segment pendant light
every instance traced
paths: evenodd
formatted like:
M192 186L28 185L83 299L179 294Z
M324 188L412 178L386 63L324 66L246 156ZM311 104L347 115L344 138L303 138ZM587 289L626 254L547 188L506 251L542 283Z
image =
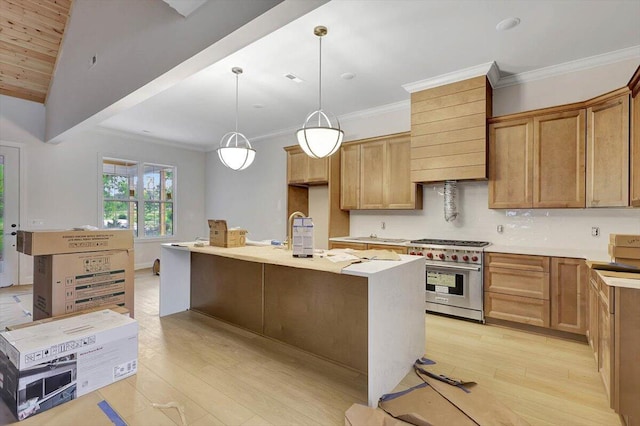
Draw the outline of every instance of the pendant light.
M299 144L306 154L313 158L322 158L327 157L335 153L339 148L343 139L344 133L340 128L339 120L332 114L323 111L322 106L322 37L327 34L327 28L323 26L318 26L314 28L314 33L319 39L320 52L319 71L319 105L318 109L307 116L302 128L298 130L296 134Z
M255 156L255 152L248 140L243 134L238 132L238 76L243 72L242 68L235 67L231 70L236 76L236 114L235 131L225 134L220 141L220 146L217 151L220 161L227 167L235 171L243 170L250 166L254 160Z

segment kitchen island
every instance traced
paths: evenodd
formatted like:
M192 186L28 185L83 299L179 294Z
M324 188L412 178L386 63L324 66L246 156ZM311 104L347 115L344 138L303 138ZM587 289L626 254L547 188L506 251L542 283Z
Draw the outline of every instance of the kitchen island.
M160 300L160 317L188 309L202 313L298 348L368 375L368 404L375 407L380 396L391 391L410 370L415 360L423 355L425 348L424 296L424 261L421 257L401 255L399 261L376 260L348 265L335 263L323 258L298 259L291 256L291 252L280 248L251 246L235 248L195 247L193 243L163 244L161 253Z

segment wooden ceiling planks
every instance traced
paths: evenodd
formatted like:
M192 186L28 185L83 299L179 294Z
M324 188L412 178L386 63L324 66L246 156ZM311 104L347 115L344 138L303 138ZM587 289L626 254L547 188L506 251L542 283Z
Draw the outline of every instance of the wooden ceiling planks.
M44 103L46 98L55 67L73 0L0 0L0 94Z

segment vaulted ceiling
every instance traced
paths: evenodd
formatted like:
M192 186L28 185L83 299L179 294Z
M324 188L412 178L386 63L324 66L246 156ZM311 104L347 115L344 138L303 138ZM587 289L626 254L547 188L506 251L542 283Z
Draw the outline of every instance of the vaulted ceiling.
M0 94L16 97L37 102L44 103L54 72L73 0L0 0Z

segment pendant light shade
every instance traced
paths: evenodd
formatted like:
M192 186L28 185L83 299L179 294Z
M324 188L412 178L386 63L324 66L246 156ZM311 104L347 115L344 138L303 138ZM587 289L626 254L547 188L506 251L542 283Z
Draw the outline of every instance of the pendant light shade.
M236 76L236 122L235 131L227 133L221 138L220 145L217 151L220 161L227 167L235 171L243 170L251 165L255 158L255 151L248 140L243 134L238 132L238 76L243 72L242 68L235 67L231 69Z
M302 128L296 132L298 143L307 155L314 158L322 158L327 157L335 153L339 149L345 133L340 129L340 125L338 119L332 114L323 111L322 106L322 37L327 34L327 28L323 26L318 26L314 28L314 33L319 39L320 52L319 71L319 105L318 109L307 116Z

